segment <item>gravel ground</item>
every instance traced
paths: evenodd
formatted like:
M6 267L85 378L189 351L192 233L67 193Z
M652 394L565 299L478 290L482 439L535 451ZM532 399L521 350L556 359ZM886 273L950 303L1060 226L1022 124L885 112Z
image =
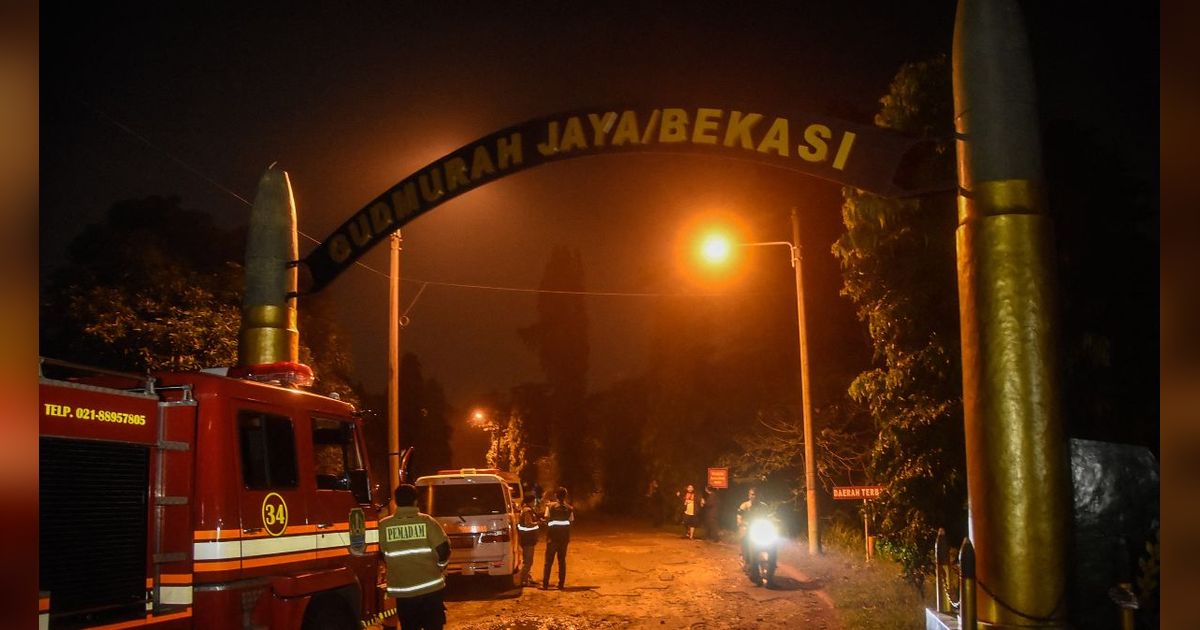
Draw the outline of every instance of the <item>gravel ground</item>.
M682 538L678 533L656 530L630 521L594 520L581 514L570 544L566 588L543 591L532 587L500 591L478 578L451 577L446 591L448 627L475 630L557 630L593 628L796 628L829 629L841 628L832 603L818 584L803 573L803 555L790 548L781 550L777 589L756 588L739 572L738 547L732 542L715 543ZM535 557L534 575L540 578L543 544L539 544Z

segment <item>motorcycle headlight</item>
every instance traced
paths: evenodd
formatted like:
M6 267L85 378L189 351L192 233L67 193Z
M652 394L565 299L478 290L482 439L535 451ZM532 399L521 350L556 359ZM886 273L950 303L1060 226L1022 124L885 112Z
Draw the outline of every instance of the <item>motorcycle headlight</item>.
M749 534L750 540L755 546L767 546L772 544L778 539L778 531L774 523L768 520L758 520L750 524Z

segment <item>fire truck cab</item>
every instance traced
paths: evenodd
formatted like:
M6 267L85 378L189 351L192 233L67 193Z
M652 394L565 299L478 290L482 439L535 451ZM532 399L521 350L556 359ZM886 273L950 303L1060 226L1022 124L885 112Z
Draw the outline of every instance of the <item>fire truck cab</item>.
M39 583L42 627L126 627L133 625L198 628L360 628L360 621L384 617L376 527L380 505L386 502L369 473L361 422L351 404L305 391L205 372L169 373L140 377L43 360L40 383L40 495ZM62 370L82 376L46 376Z

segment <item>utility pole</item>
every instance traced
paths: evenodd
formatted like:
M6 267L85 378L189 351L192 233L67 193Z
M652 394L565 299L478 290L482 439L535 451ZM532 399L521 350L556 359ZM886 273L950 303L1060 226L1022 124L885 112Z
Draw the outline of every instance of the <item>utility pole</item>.
M791 218L793 231L792 252L792 260L795 276L800 356L800 372L802 403L805 461L805 475L808 545L810 555L817 555L819 551L818 511L816 489L816 472L814 440L812 422L812 406L810 394L809 361L806 324L806 316L801 253L799 216L796 207L791 207Z
M388 378L388 460L390 491L388 503L391 513L395 513L396 507L394 497L394 493L400 482L399 388L400 368L399 348L400 342L400 314L399 310L400 276L400 255L402 240L401 230L397 230L389 237L390 249L390 268Z

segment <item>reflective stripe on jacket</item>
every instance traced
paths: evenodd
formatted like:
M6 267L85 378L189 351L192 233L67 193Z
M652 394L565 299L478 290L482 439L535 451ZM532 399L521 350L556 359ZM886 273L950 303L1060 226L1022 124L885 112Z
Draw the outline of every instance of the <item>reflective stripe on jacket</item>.
M437 547L449 541L440 524L430 516L418 512L417 507L398 507L396 514L380 520L378 527L380 548L385 558L387 569L387 593L389 597L406 598L428 594L444 588L445 583L443 576L444 564L438 562Z
M536 545L541 527L540 522L533 510L529 505L522 508L520 519L517 526L518 530L518 538L520 546L525 546Z
M547 535L556 540L565 540L569 539L570 531L574 516L573 510L568 504L556 502L549 505L545 513L547 529Z

